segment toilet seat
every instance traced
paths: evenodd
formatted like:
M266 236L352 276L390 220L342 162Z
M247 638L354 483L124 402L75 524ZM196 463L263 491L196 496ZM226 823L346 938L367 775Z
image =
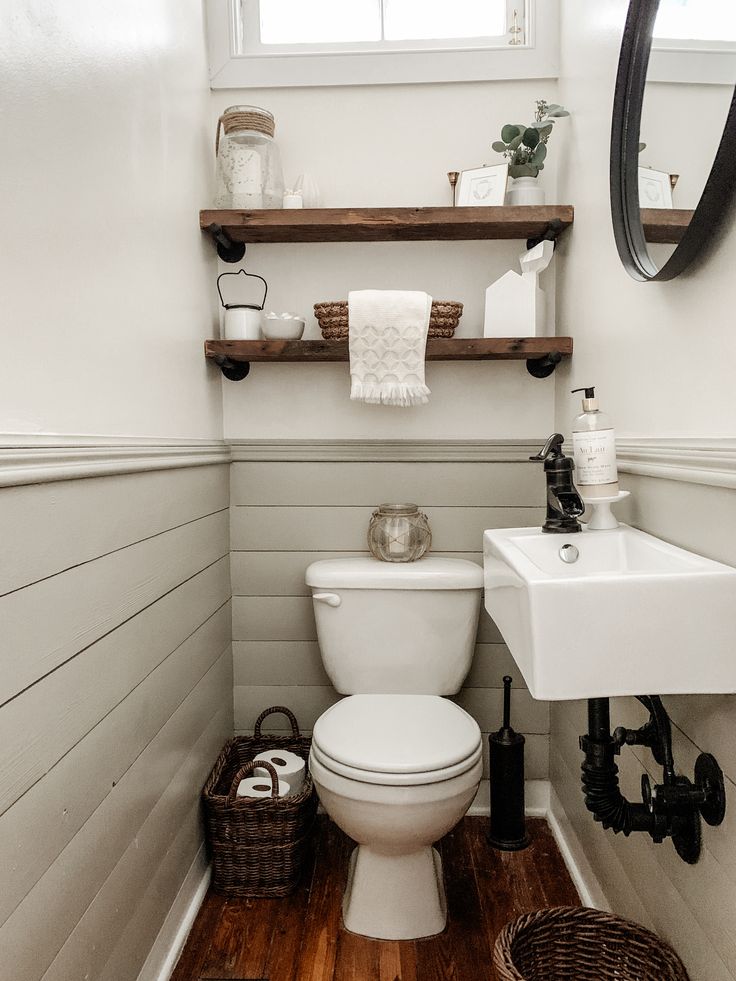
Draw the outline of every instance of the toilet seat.
M315 759L331 772L360 782L393 786L409 786L442 782L471 770L482 756L482 740L480 730L474 719L455 703L435 695L370 695L350 695L326 711L316 722L313 733L312 750Z
M419 771L411 773L388 773L350 767L333 760L325 754L313 743L311 749L312 758L316 760L332 773L355 781L385 786L415 786L442 782L465 773L473 768L482 755L482 747L479 745L476 751L470 757L450 767L432 771Z

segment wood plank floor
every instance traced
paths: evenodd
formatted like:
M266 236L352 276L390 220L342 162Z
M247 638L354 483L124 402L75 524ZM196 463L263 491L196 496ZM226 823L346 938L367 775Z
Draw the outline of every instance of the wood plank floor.
M448 926L443 935L425 940L403 942L370 940L347 932L341 926L340 906L352 842L326 818L322 816L310 866L295 894L283 899L227 900L209 891L197 918L171 981L267 979L271 981L491 981L491 950L497 934L506 922L522 912L555 905L580 905L580 901L546 822L537 818L527 821L532 844L522 852L502 853L490 848L485 840L487 818L467 818L438 845L443 858L449 911Z

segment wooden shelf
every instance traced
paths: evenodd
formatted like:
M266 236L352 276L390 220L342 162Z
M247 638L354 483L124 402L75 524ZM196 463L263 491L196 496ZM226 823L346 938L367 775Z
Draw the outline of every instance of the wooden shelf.
M331 209L261 210L204 210L200 212L200 227L211 234L222 260L237 263L243 256L246 243L361 242L526 239L528 248L544 239L554 241L574 220L572 205L555 206ZM524 337L520 338L467 338L429 339L425 359L434 361L525 360L530 374L541 379L551 374L561 359L572 354L572 339L568 337L545 338ZM248 374L251 362L336 362L349 360L348 341L224 341L210 340L205 342L205 356L217 363L226 378L239 381Z
M691 221L694 211L682 209L641 209L642 221L646 242L654 244L675 244L679 243Z
M432 338L427 340L426 361L463 361L526 360L529 372L536 377L546 377L552 373L560 359L572 355L574 340L570 337L524 337L520 338ZM238 381L246 376L251 362L285 363L290 362L343 362L349 360L348 340L306 340L298 341L266 340L248 341L206 340L205 345L205 356L218 364L227 378Z
M388 241L539 239L546 237L555 238L573 223L574 209L568 204L559 206L375 208L268 210L204 210L200 212L200 228L213 232L213 225L232 243L369 242Z
M426 361L522 360L540 357L555 351L564 356L571 355L573 348L573 339L569 337L525 337L521 338L429 338L427 342ZM348 340L259 340L251 341L207 340L205 344L205 357L213 359L221 355L235 361L266 362L340 362L349 360Z

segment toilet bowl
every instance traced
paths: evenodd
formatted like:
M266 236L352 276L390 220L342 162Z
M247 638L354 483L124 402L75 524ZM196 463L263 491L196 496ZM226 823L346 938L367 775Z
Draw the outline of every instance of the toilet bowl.
M441 861L432 845L455 826L470 806L481 779L481 735L477 723L461 708L444 697L458 692L470 668L474 649L482 586L482 568L465 560L427 557L412 563L393 564L362 557L316 561L306 569L306 584L311 588L320 651L326 671L337 691L348 696L326 711L314 725L310 771L325 811L358 844L351 858L343 904L344 924L352 932L381 939L415 939L440 933L447 924Z
M479 726L462 708L436 695L365 694L347 697L323 714L315 725L309 768L327 814L358 844L351 858L343 906L344 927L353 932L381 939L414 939L441 933L447 920L441 860L431 845L452 829L467 811L477 791L482 771L482 745Z

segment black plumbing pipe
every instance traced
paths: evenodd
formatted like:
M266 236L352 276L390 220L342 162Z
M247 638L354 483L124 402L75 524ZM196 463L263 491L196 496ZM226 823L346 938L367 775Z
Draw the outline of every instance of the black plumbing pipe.
M650 720L654 725L658 738L658 745L652 748L656 759L663 768L663 780L666 785L676 783L676 778L672 746L671 726L669 718L660 697L656 695L636 696L650 713Z
M588 699L588 735L581 738L581 747L586 755L582 766L582 781L586 807L603 827L628 836L633 831L645 831L652 833L655 828L655 817L644 803L630 803L622 794L619 787L618 768L614 760L618 747L611 734L609 700L605 698Z

